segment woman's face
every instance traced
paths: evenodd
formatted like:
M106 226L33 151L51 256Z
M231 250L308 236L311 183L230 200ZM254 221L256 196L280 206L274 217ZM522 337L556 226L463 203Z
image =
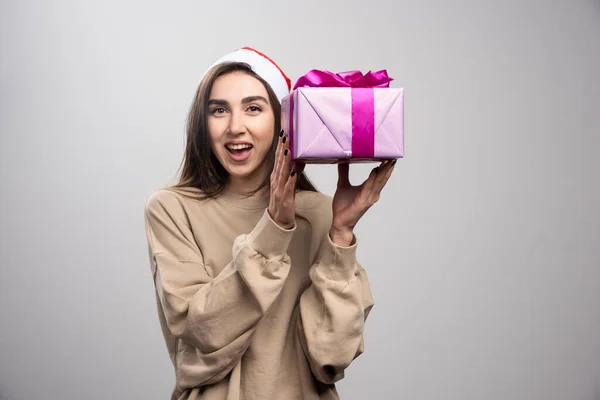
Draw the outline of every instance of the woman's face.
M233 72L219 77L215 81L209 96L208 109L208 130L212 150L217 158L233 179L245 178L261 182L267 169L264 162L273 142L275 120L273 111L266 88L259 80L243 72Z

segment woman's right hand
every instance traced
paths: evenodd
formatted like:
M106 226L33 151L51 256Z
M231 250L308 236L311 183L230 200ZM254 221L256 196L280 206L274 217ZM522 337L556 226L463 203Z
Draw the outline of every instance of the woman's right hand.
M281 227L285 229L290 229L294 227L295 223L295 191L297 178L302 172L304 168L304 163L296 163L293 169L289 149L289 141L287 141L287 136L281 130L276 151L274 167L270 180L270 199L268 211L272 219Z

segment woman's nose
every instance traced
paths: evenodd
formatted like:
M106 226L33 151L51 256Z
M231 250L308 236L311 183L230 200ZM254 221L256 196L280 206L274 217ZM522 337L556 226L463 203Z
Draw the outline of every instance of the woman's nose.
M229 123L229 130L231 134L238 135L243 133L246 131L245 126L244 118L242 114L240 113L233 112L232 111L231 116Z

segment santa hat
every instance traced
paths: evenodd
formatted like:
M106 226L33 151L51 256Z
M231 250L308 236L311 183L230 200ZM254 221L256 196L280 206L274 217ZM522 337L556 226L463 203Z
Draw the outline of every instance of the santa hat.
M220 58L210 66L203 76L212 68L217 65L224 62L243 62L248 64L254 72L269 84L275 93L280 103L284 97L290 93L291 87L291 81L274 61L264 54L250 47L243 47Z

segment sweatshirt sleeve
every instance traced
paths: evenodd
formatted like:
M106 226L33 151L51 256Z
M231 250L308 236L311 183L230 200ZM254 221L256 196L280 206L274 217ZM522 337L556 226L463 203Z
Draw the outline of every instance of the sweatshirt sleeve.
M316 261L311 267L309 273L311 283L301 296L299 308L298 334L304 351L309 361L311 369L317 380L327 384L335 383L344 377L344 371L356 357L364 352L364 341L363 337L365 321L374 304L366 272L356 259L356 236L349 247L342 247L334 244L328 234Z
M220 380L231 370L247 349L258 322L265 314L282 289L290 269L290 259L286 252L293 233L296 227L286 230L278 226L270 217L267 211L252 231L235 239L232 250L232 261L216 276L209 276L205 267L202 253L192 233L185 210L176 195L162 192L160 196L155 194L148 202L145 211L145 222L154 281L159 305L164 313L166 325L173 336L196 348L202 358L201 379L206 385Z

